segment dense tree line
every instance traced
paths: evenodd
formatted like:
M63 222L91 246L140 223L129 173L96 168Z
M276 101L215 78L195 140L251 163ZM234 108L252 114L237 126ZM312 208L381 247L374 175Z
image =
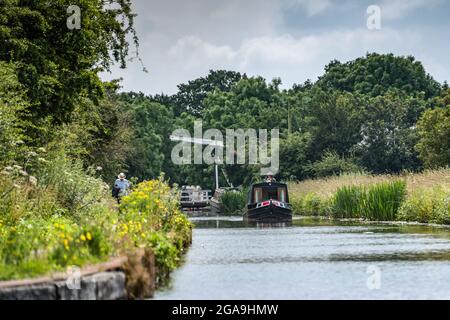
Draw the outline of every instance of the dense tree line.
M108 70L114 62L124 66L129 52L129 36L137 43L133 25L135 16L131 11L129 0L117 0L105 9L101 0L79 2L84 15L82 29L69 31L66 26L68 0L54 0L50 6L41 1L5 0L0 3L0 115L1 167L27 163L28 154L42 148L59 151L69 158L81 160L86 168L97 168L96 173L110 183L119 171L124 171L140 180L153 178L164 172L171 182L212 187L214 167L206 165L191 165L175 166L169 159L173 145L167 138L174 129L185 128L192 132L194 120L202 119L204 129L215 128L223 131L228 128L280 129L281 141L279 178L295 180L361 170L376 173L395 173L405 170L417 171L427 167L449 166L450 162L449 143L450 92L447 84L438 84L413 57L400 57L389 54L370 54L349 62L332 61L325 68L324 73L316 82L308 81L283 91L280 79L267 80L228 70L212 70L205 76L179 85L177 94L148 96L141 93L120 92L120 81L102 82L98 72ZM220 184L246 184L258 178L259 167L247 165L223 165Z
M361 171L376 173L397 173L405 170L418 171L426 167L446 166L450 164L449 149L449 107L450 91L427 74L421 63L410 57L397 57L393 55L369 54L348 63L332 62L325 68L325 73L314 83L309 81L286 90L280 89L281 79L275 79L270 82L260 77L250 77L234 72L221 70L211 71L207 76L179 85L179 92L171 96L146 96L142 94L124 93L118 95L122 101L125 96L133 112L137 112L136 106L154 109L144 114L140 113L134 126L137 136L135 143L148 136L146 151L129 163L130 174L145 178L141 171L136 170L136 163L146 156L149 161L159 156L160 161L152 164L156 170L152 173L148 166L146 174L155 174L160 171L166 172L173 182L184 184L198 184L212 187L213 167L205 165L192 165L174 166L170 160L171 145L167 139L170 131L178 128L193 129L193 122L197 119L203 120L203 129L216 128L224 132L228 128L280 129L281 141L279 178L297 180L350 172ZM221 184L244 185L258 178L258 167L247 165L226 165L222 167ZM156 124L152 119L158 119Z
M119 87L117 82L104 83L98 73L109 70L114 63L124 67L131 51L138 52L138 41L133 27L135 15L131 10L131 0L95 1L80 1L58 0L50 1L2 0L0 7L0 171L10 173L12 167L19 176L10 176L16 183L19 193L26 189L19 188L23 179L34 185L44 188L49 195L57 189L56 182L49 178L47 170L54 163L54 171L63 177L81 166L85 172L78 178L87 180L91 176L102 177L109 181L114 175L128 166L127 160L133 150L131 143L135 138L135 130L131 127L134 121L132 112L124 111L129 105L116 99L116 93ZM81 29L71 29L66 25L69 17L68 8L75 3L81 10ZM79 189L71 189L75 199L82 199L85 191L80 183ZM0 193L7 196L11 191L6 182L0 185ZM63 208L68 204L61 199ZM130 58L140 58L136 55Z

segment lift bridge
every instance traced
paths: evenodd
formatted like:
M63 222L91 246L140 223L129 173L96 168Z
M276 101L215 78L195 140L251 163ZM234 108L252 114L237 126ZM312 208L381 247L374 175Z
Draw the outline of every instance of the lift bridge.
M182 209L191 211L200 210L207 210L209 211L212 194L211 190L205 190L198 186L182 186L180 201ZM209 139L204 139L182 136L170 135L170 140L175 141L186 142L195 144L216 146L224 148L223 142ZM218 165L216 162L215 167L215 183L216 191L220 189L219 186L219 171Z

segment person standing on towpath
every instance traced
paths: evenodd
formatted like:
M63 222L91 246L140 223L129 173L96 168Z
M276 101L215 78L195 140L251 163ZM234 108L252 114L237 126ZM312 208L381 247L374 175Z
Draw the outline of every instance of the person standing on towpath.
M120 202L121 198L129 193L130 183L126 178L125 174L121 172L118 176L118 178L115 182L113 187L112 194L117 200L118 204L120 204Z

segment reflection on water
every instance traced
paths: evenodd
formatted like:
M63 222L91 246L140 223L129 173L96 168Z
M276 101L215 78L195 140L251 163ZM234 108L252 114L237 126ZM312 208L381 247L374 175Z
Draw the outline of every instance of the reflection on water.
M175 271L169 286L157 292L155 299L345 299L450 298L450 230L414 225L362 224L354 221L338 222L320 219L295 219L290 224L245 224L240 217L226 218L193 218L195 225L193 243L181 268ZM381 286L379 290L371 290L366 286L370 266L378 266L381 271Z

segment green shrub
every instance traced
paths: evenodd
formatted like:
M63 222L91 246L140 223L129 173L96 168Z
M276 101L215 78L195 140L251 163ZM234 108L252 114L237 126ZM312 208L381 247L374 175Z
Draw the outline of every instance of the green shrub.
M363 172L364 170L359 166L351 159L347 159L339 156L336 152L325 152L321 160L309 165L305 165L305 170L311 173L316 177L326 177L336 175L340 175L344 173L352 173Z
M291 198L291 202L293 213L294 214L302 215L307 216L327 216L330 212L330 207L329 200L321 197L311 192L300 198Z
M51 271L63 270L67 266L76 265L80 266L84 264L105 260L113 252L112 243L112 233L108 233L101 220L97 220L94 226L94 222L84 221L82 225L78 224L67 218L56 216L48 219L36 218L23 219L14 225L0 225L2 236L0 240L0 279L31 277Z
M167 183L161 179L146 181L138 184L130 195L123 197L120 207L121 213L119 217L118 229L120 238L130 240L131 247L151 247L155 254L156 263L163 276L166 275L178 265L181 255L191 240L191 234L192 226L186 215L180 211L178 193L174 190L170 189Z
M450 189L440 186L438 186L431 189L419 189L410 194L403 203L399 211L398 219L405 221L415 221L423 223L430 223L450 224Z
M123 199L119 212L109 208L108 197L103 190L93 190L102 187L101 182L89 176L76 163L61 161L52 170L46 168L41 172L48 173L36 184L30 184L28 176L15 176L14 169L0 183L0 209L0 280L36 276L55 271L62 271L68 266L74 265L81 266L106 260L112 255L125 254L137 248L150 247L154 250L158 268L164 274L168 274L179 262L181 254L191 241L191 225L186 216L180 212L177 194L162 179L149 181L139 184L131 194ZM39 208L45 208L41 203L49 202L48 210L44 212L35 211L31 204L35 204ZM54 181L60 176L74 179L67 182ZM62 190L70 193L59 199Z
M241 214L245 207L247 199L246 192L242 191L230 190L232 191L227 191L222 195L220 199L221 205L221 211L226 215L230 215Z
M79 160L72 160L68 158L63 154L51 155L53 161L44 163L38 171L39 181L40 185L49 186L55 194L59 204L67 213L73 215L74 217L82 215L93 205L101 202L105 199L109 197L109 186L99 179L94 177L94 173L92 169L87 170L83 168L83 163Z
M178 264L179 258L179 253L178 248L166 237L168 236L161 232L154 232L149 236L148 241L149 246L153 249L155 256L156 264L160 269L164 275L167 275L171 270L175 269Z
M54 154L46 155L43 150L40 154L33 152L28 157L26 166L13 165L5 167L1 172L3 177L0 181L0 212L4 220L13 223L21 219L36 218L48 218L57 214L72 217L79 220L83 217L88 216L97 209L105 206L110 198L108 186L99 179L94 177L92 172L83 168L81 162L77 160L70 160L62 154ZM44 158L53 158L51 163Z
M0 166L4 166L8 165L17 164L18 160L22 160L24 153L28 148L24 144L25 137L23 127L27 124L20 118L26 111L29 105L25 97L26 89L19 83L17 75L17 65L12 63L7 63L0 60Z
M294 215L303 215L303 202L301 197L292 197L291 195L290 201L291 207L292 205L292 210Z

